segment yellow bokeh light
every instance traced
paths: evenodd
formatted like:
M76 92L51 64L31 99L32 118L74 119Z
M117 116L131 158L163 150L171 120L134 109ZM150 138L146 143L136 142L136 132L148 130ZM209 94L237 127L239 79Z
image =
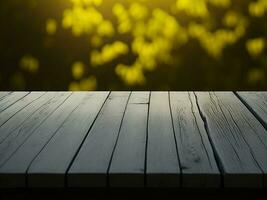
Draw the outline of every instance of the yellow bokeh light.
M57 23L55 19L48 19L46 23L46 30L47 34L52 35L56 33L57 29Z
M75 79L79 79L82 78L82 77L84 74L86 66L81 62L75 62L72 66L72 74Z
M84 78L85 68L90 67L109 66L114 67L115 73L128 85L144 85L146 82L146 72L151 72L162 66L171 66L173 62L179 55L174 54L175 51L187 45L191 40L195 40L211 59L220 59L227 47L235 44L243 38L249 26L248 17L238 9L231 5L235 3L230 0L174 0L168 5L164 5L170 3L156 1L151 4L151 1L145 0L109 1L108 3L102 0L70 0L72 6L64 11L62 18L62 24L63 28L71 31L75 37L86 36L89 40L90 49L88 53L90 62L90 66L86 66L80 62L74 63L72 67L72 75L75 81L70 84L70 90L81 89L86 89L86 84L90 85L90 89L96 87L96 77L88 79ZM264 38L249 39L245 44L249 54L254 58L258 57L263 53L266 44ZM249 14L254 17L263 17L267 10L267 0L257 0L246 4ZM47 19L46 32L51 35L55 34L57 30L57 22L53 19ZM218 10L222 14L220 19L214 19L214 10ZM131 61L124 65L125 59L120 60L120 58L130 57Z
M143 85L145 82L145 78L143 74L141 65L139 63L135 63L131 66L129 66L121 64L117 65L116 70L117 75L119 75L126 83L127 84L131 86L136 85Z
M256 39L251 39L246 42L246 47L249 53L252 57L256 57L260 55L263 51L266 45L266 42L264 38L254 38Z
M39 67L39 63L38 59L30 55L26 55L22 57L20 61L20 67L26 71L32 73L36 73L38 71Z
M127 54L129 50L127 45L125 43L118 41L115 42L111 44L108 44L103 47L101 51L96 51L96 50L91 53L91 63L93 66L102 65L113 60L121 55Z
M177 11L182 11L189 15L189 16L198 17L206 17L210 14L209 13L207 6L207 1L205 0L177 0L176 3Z
M261 17L266 13L267 9L267 0L259 0L255 2L256 1L254 1L249 4L249 8L248 9L251 16L256 17Z
M89 91L96 90L97 88L97 80L94 76L90 76L90 77L83 79L82 80L77 82L75 81L71 82L69 86L69 90L72 91Z

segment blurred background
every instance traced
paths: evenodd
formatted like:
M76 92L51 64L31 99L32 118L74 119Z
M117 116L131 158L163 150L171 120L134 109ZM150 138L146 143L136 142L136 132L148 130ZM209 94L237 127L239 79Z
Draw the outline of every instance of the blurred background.
M0 90L166 90L267 90L267 0L143 0L0 0Z

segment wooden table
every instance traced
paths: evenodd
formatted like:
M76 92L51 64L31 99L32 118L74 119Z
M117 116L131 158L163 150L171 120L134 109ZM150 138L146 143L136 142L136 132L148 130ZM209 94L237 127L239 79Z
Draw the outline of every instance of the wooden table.
M94 187L163 187L195 188L230 188L234 187L245 188L262 188L267 186L267 92L117 92L0 92L0 188L22 188L29 187L33 188Z

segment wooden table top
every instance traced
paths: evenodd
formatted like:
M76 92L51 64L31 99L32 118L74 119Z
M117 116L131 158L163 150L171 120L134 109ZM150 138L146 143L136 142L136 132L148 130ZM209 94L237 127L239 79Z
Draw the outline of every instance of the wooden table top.
M151 92L147 91L139 92L107 92L0 92L0 188L22 188L31 187L35 188L92 187L165 187L194 188L230 188L234 187L245 188L261 188L267 186L267 92Z

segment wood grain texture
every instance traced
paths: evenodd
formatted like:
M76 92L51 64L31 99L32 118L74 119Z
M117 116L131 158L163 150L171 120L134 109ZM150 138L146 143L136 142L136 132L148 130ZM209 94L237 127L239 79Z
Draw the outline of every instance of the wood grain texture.
M2 100L10 94L12 93L10 92L0 92L0 100Z
M85 93L84 98L80 102L78 106L67 118L57 131L56 133L33 161L30 166L27 172L28 186L31 187L65 187L65 175L71 163L75 156L94 121L107 97L109 93L107 92L88 92L90 93Z
M40 108L46 103L55 97L56 93L47 93L44 95L36 101L35 101L31 104L30 104L23 109L1 126L0 129L1 134L0 135L0 145L9 135L10 134L14 132L19 131L19 129L23 124L26 120L27 120Z
M24 122L17 128L13 130L8 135L5 139L1 141L0 146L0 168L10 157L27 139L27 138L31 136L35 129L39 127L44 120L48 118L51 113L53 113L56 108L68 97L68 93L57 93L51 95L55 98L50 99L48 95L47 97L47 101L43 101L39 102L38 107L28 118L26 118Z
M23 99L18 100L15 104L11 105L11 106L0 113L0 126L1 126L14 116L16 114L31 103L35 100L39 98L46 93L42 92L31 92L31 93L22 98Z
M178 187L190 188L231 187L253 188L267 187L267 92L147 92L12 92L0 92L0 188L43 187L55 188L66 187Z
M175 140L174 134L171 114L169 102L169 96L168 92L152 92L151 95L149 109L148 129L147 152L146 169L147 187L180 187L180 169Z
M68 186L73 187L105 187L107 184L107 172L112 153L117 139L120 127L128 100L129 98L130 92L112 92L105 104L94 124L82 146L67 175L68 181Z
M41 151L54 135L62 126L64 122L71 114L75 110L82 100L86 95L82 92L75 92L43 123L42 123L12 156L0 169L0 186L5 187L11 188L18 187L26 187L26 174L27 170L31 163L38 154Z
M182 173L182 187L195 187L199 188L206 187L220 187L220 173L218 169L212 148L210 143L201 117L198 110L195 98L193 93L183 92L170 92L170 101L173 119L173 123L174 127L178 150Z
M260 123L238 98L231 92L197 92L197 98L201 112L205 120L210 137L223 170L224 183L225 187L262 187L264 178L263 173L266 173L267 165L267 132ZM265 185L266 183L266 175L265 177Z
M1 99L0 100L0 113L6 109L10 106L17 102L19 100L24 97L28 94L30 93L28 92L14 92Z
M131 96L127 105L124 118L120 130L118 139L113 156L111 162L109 172L109 185L112 187L144 187L145 179L145 166L146 148L147 126L148 107L150 92L132 92Z
M242 101L247 107L256 117L263 125L267 130L267 92L237 92L237 94Z

